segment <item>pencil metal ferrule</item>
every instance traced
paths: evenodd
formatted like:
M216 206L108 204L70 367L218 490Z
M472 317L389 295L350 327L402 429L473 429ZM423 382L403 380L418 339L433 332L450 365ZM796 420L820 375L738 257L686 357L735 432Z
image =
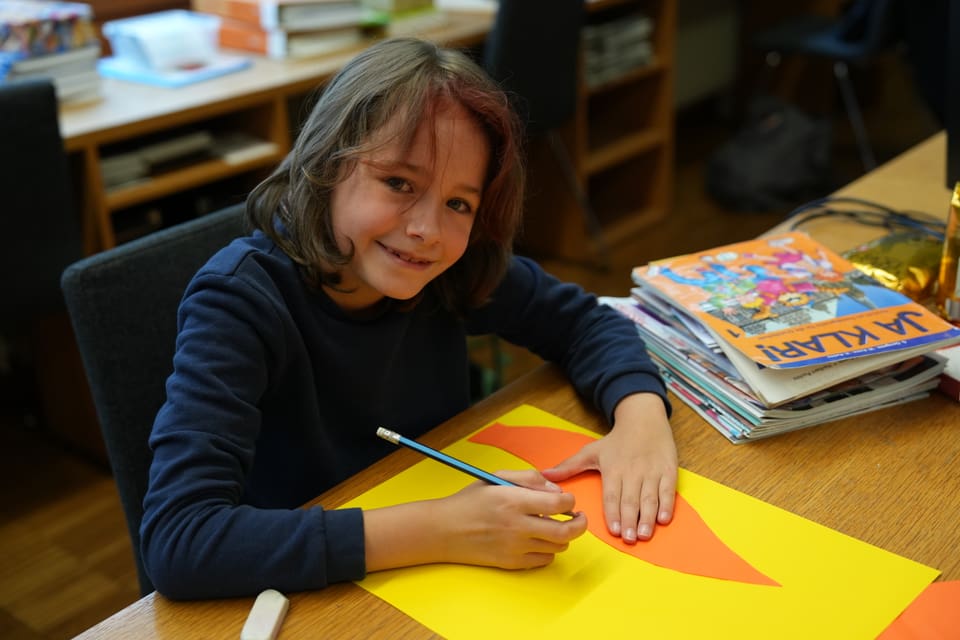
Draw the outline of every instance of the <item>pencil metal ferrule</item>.
M395 444L399 444L401 436L397 433L383 427L379 427L376 432L378 436Z

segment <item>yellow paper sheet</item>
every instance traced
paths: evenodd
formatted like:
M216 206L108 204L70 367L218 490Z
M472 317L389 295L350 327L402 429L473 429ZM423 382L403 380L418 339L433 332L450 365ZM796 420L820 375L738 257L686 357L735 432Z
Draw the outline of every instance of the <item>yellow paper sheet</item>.
M678 491L710 528L732 551L780 586L746 583L689 574L658 566L619 551L589 532L577 540L548 567L527 572L452 565L434 565L374 573L358 584L450 640L502 638L549 639L608 637L701 638L876 638L937 575L938 571L844 535L685 470L680 470ZM352 501L349 505L369 508L448 495L472 481L471 477L426 459ZM473 443L463 439L443 451L487 470L530 467L528 463L495 447ZM525 404L495 421L508 426L544 426L584 433L589 431Z

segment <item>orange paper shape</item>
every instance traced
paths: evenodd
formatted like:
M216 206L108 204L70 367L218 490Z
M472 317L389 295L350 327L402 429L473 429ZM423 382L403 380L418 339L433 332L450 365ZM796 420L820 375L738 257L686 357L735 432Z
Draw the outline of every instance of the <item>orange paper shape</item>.
M960 596L960 581L932 582L894 621L878 638L878 640L927 640L956 638L960 632Z
M632 544L624 543L621 538L610 533L605 526L602 503L602 486L599 472L585 472L557 484L576 496L576 509L587 515L589 531L599 539L622 552L659 566L684 573L760 585L781 586L777 582L758 571L727 546L708 526L693 507L678 493L676 499L673 519L669 525L659 525L652 539ZM508 452L541 469L550 467L569 457L594 439L587 435L541 426L506 426L500 423L496 423L468 438L472 442L493 446Z

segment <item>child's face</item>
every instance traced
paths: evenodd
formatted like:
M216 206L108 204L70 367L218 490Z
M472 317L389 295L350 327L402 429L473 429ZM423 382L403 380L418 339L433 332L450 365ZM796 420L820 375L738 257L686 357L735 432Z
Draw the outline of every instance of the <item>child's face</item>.
M324 289L343 309L354 311L366 309L386 297L404 300L414 297L431 281L457 261L465 252L481 198L489 157L489 145L482 131L460 105L440 105L434 119L421 123L411 144L407 146L398 141L392 141L360 157L355 168L332 192L331 205L333 226L341 249L355 248L352 260L342 273L341 291Z

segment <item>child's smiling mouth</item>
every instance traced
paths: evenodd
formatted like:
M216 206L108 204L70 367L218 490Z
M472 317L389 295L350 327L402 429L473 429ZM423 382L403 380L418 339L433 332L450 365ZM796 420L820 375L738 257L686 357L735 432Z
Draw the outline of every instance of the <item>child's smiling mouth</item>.
M378 243L387 253L405 263L418 266L428 266L434 262L431 260L420 258L414 255L405 253L395 249L382 243Z

